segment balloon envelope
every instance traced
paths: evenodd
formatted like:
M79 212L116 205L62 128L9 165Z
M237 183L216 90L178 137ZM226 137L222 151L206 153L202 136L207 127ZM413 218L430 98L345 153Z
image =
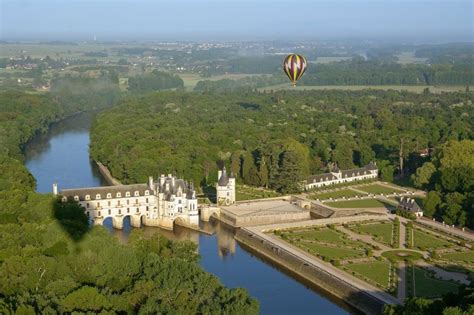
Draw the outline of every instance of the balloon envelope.
M289 78L292 83L293 86L295 86L297 81L301 78L307 67L307 61L305 57L301 55L295 54L290 54L284 59L283 64L283 69L286 74Z

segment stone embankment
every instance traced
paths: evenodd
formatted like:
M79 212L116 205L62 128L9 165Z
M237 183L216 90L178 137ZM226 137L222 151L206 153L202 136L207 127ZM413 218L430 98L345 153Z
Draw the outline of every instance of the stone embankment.
M95 161L96 165L97 164L99 171L108 184L112 186L122 185L122 183L118 180L114 178L107 167L100 162L99 161Z

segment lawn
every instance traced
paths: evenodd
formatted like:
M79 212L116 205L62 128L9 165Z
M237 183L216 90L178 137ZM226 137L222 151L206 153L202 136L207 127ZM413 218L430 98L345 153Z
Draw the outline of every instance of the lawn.
M357 276L358 276L364 280L367 279L380 285L385 288L389 288L390 263L386 261L374 261L370 262L351 264L345 265L346 268L350 270L355 272Z
M330 202L324 203L327 205L331 207L338 208L374 208L387 207L387 205L383 203L376 199L364 199L362 200L356 200L344 201Z
M325 228L327 229L315 230L305 230L295 231L292 233L285 233L288 238L292 239L301 238L302 240L315 241L326 243L337 246L346 247L366 248L368 246L361 242L355 241L345 238L343 234L337 231L331 229Z
M457 292L458 284L448 281L439 280L434 278L426 271L422 269L417 267L413 267L413 270L409 269L408 270L414 273L414 291L415 296L420 297L436 297L445 294L449 292Z
M384 194L384 195L396 193L401 193L404 191L397 189L380 185L376 184L372 184L372 185L363 186L361 187L357 187L358 190L364 191L368 193L377 194Z
M258 188L251 187L247 186L237 185L236 190L236 200L239 201L245 200L260 199L264 198L277 197L279 194L274 191Z
M463 252L458 252L446 253L441 255L441 258L444 259L451 261L457 261L470 263L474 263L474 251L461 251Z
M299 242L295 244L295 245L310 252L315 255L319 255L325 257L329 259L338 259L342 260L350 258L365 257L365 250L360 250L337 247L327 246L314 243Z
M438 237L417 229L414 229L413 233L414 239L414 246L419 248L422 249L435 249L443 247L447 247L451 245L451 243L442 238Z
M421 254L417 252L405 250L389 250L391 251L386 251L382 253L382 257L383 256L393 262L401 261L403 260L410 261L414 261L419 260L423 258Z
M393 223L378 223L374 224L367 224L350 226L353 230L360 234L367 234L372 236L375 240L380 242L391 246L393 238L392 236L393 230Z
M362 195L362 194L352 190L348 189L342 189L336 191L324 193L317 193L310 195L311 200L312 199L318 199L322 200L331 198L336 199L344 197L347 198L358 196Z

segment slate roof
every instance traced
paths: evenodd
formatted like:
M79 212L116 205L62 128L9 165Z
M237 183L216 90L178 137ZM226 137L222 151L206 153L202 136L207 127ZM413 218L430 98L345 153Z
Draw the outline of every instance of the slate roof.
M116 198L117 193L121 192L121 197L125 197L126 192L130 192L132 198L137 190L140 196L144 196L147 189L152 196L152 192L150 188L147 184L133 184L131 185L125 185L109 186L95 187L83 188L71 189L67 189L61 190L59 194L66 197L71 197L78 196L80 201L86 201L85 196L88 195L90 196L90 200L96 200L96 195L100 195L100 199L107 199L107 194L111 192L112 198Z
M179 191L186 196L187 199L192 199L194 191L191 186L182 179L174 179L174 185L173 183L173 179L169 177L166 177L162 185L160 185L159 179L156 185L156 189L158 193L163 193L165 196L165 200L170 200L172 195L177 195Z
M229 182L229 177L226 172L226 168L224 167L220 178L218 180L218 185L221 186L227 186ZM231 177L233 177L233 174L231 174Z
M307 183L311 183L328 181L337 179L337 177L331 173L324 173L322 174L312 175L307 178Z
M148 191L148 195L153 195L154 193L148 184L134 184L130 185L125 185L109 186L95 187L71 189L65 189L60 191L59 195L69 198L79 197L79 201L86 201L86 195L90 196L90 200L100 200L95 196L100 195L100 199L108 199L107 194L111 193L111 198L117 198L117 193L121 193L121 198L126 198L126 192L130 192L130 198L135 197L135 193L137 190L140 196L145 196L145 191ZM188 183L181 179L174 179L174 185L172 177L166 177L162 185L160 185L160 178L155 184L155 190L164 194L166 200L170 200L172 195L176 196L179 190L185 195L187 199L192 199L194 194L194 189L193 185Z
M406 197L401 197L399 204L399 207L412 212L418 212L422 211L420 207L417 203L415 199L410 198Z

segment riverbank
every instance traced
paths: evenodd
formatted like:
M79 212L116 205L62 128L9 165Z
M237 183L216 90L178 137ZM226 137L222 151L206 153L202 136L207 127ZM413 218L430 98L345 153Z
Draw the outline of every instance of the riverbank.
M123 185L122 184L119 180L118 180L113 177L109 169L99 161L93 161L95 162L97 166L99 171L107 183L111 186Z

